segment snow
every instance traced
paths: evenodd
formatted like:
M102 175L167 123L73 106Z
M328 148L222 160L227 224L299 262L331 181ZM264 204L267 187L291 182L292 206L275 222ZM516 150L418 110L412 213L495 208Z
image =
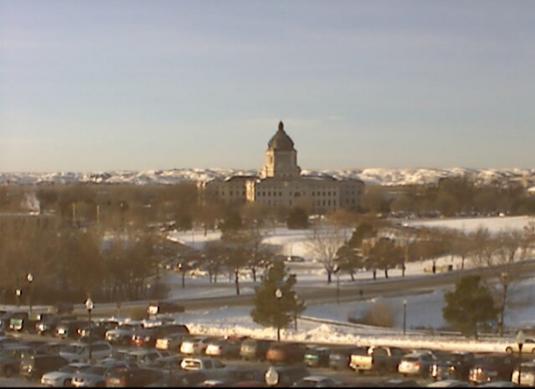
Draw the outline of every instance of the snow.
M505 348L514 340L488 339L477 341L454 335L444 336L432 336L414 331L409 331L405 337L401 331L367 326L345 326L341 323L326 324L304 319L298 319L298 331L294 331L293 327L283 330L281 335L284 340L311 343L316 343L350 345L386 345L410 348L430 348L454 351L459 350L478 352L504 352ZM215 336L248 336L263 339L276 339L275 328L263 327L253 322L249 315L250 308L244 307L222 307L215 310L178 314L176 320L187 325L192 333Z
M97 183L125 183L142 185L155 183L162 184L173 184L189 180L196 181L209 181L215 179L224 179L229 176L236 175L257 175L257 169L230 169L212 168L208 169L190 168L179 168L177 169L134 171L80 172L8 172L0 173L0 183L15 183L19 184L88 182ZM302 175L307 176L323 176L327 175L341 179L360 179L369 184L377 184L391 186L418 184L436 184L440 178L451 177L466 177L480 184L521 182L532 186L535 185L535 169L469 169L456 167L447 169L427 168L401 169L371 168L336 170L303 170Z
M473 232L482 227L487 228L492 233L509 230L521 230L530 223L535 223L535 217L523 216L517 216L513 217L499 217L477 218L459 218L417 221L410 221L405 224L416 227L420 226L429 227L445 228L461 230L467 232Z

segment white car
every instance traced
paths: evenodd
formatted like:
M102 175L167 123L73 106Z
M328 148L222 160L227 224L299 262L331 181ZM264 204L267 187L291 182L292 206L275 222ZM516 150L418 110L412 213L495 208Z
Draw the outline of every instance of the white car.
M535 353L535 340L531 338L526 338L523 344L522 351L522 352L527 354L528 353ZM517 353L519 352L519 348L517 343L514 343L508 346L507 346L505 350L508 354Z
M85 370L91 367L91 365L84 363L74 363L65 366L61 368L57 371L46 373L41 377L41 384L50 387L67 387L71 386L73 376L77 373Z
M435 360L434 355L429 352L412 352L414 353L407 354L403 356L398 366L398 373L399 373L405 376L416 375L424 377L428 376L430 372L430 368Z
M523 362L521 365L520 383L524 386L528 386L532 387L535 386L535 361L531 361L529 362ZM517 366L512 374L511 382L517 384L519 381L519 372Z
M206 337L193 337L195 338L186 339L181 343L180 352L183 354L191 354L189 355L195 354L199 355L204 353L207 347L211 340L210 338Z
M202 371L225 368L225 365L217 359L207 358L184 358L181 362L180 366L183 370L190 371Z
M59 355L65 359L70 363L89 362L89 351L91 348L91 360L99 360L110 357L112 354L112 348L110 344L106 342L100 341L89 344L87 343L74 343L61 349L60 350Z

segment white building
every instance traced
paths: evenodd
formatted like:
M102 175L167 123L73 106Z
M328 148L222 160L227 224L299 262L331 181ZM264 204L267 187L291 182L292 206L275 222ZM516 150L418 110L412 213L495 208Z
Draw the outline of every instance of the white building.
M324 212L340 208L353 209L357 208L364 188L364 183L357 179L346 179L342 180L331 176L307 176L301 174L301 169L297 162L297 151L294 147L294 142L284 130L284 125L280 121L277 133L269 140L265 158L265 162L258 176L232 176L222 180L214 180L204 183L202 187L208 196L215 196L227 202L255 202L271 207L291 207L300 206L305 208L312 212Z

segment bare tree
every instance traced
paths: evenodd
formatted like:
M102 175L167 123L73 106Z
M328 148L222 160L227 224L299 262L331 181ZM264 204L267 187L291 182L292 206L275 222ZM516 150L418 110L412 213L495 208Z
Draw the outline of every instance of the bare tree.
M324 227L315 225L313 228L313 233L308 241L308 246L313 254L323 266L327 274L327 283L332 283L332 277L336 264L336 260L338 251L349 238L347 230L341 228L337 226L332 226Z

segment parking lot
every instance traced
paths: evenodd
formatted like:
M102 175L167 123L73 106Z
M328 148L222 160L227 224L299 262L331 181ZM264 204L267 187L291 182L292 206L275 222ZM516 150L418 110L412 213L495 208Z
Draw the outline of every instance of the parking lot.
M48 315L33 321L12 320L0 341L0 362L0 375L11 375L0 380L0 386L40 386L42 382L50 386L201 386L207 387L249 384L259 386L293 385L300 386L398 386L411 385L426 386L436 381L454 380L451 385L484 384L490 382L505 381L511 383L518 361L515 355L500 355L440 352L432 350L415 350L384 346L334 345L279 342L258 339L210 337L190 333L186 327L164 316L139 321L98 318L91 322L73 317ZM522 379L524 383L531 382L531 371L527 365L523 368ZM38 368L36 360L54 360ZM55 371L61 372L61 381L56 376Z

